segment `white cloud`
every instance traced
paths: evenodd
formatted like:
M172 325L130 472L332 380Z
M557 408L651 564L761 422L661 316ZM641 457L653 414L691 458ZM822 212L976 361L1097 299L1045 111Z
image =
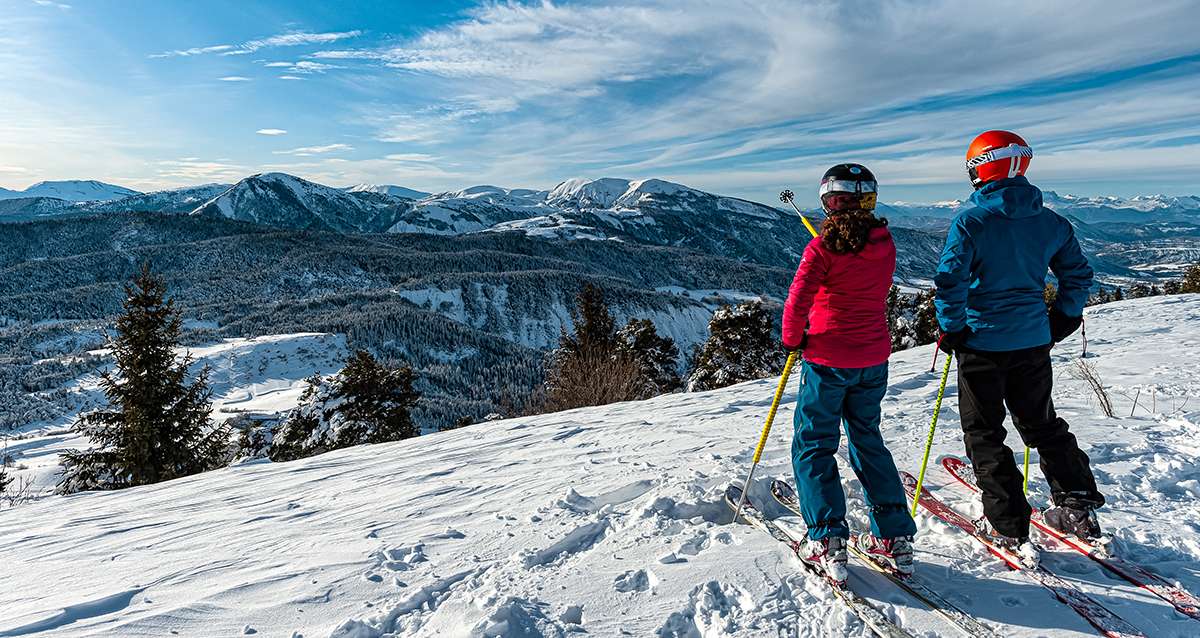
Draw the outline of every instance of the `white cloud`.
M418 153L408 153L404 154L390 154L385 156L385 159L393 161L419 163L436 161L437 158L431 155Z
M56 2L52 0L33 0L35 4L42 6L53 7L62 10L68 10L73 7L69 4L62 3L60 2Z
M215 53L226 56L235 55L242 55L268 48L323 44L327 44L346 39L355 38L363 33L358 30L351 31L318 33L304 32L292 32L244 42L238 45L224 44L168 51L148 56L152 58L181 57Z
M260 135L271 136L279 136L287 134L287 131L283 129L273 128L264 128L256 131L256 133Z
M280 75L277 79L292 81L306 79L299 76L289 75Z
M243 76L225 76L217 79L220 81L227 82L248 82L252 80L247 77Z
M283 154L301 156L309 156L337 152L344 152L353 150L352 146L341 143L335 143L326 145L302 147L290 150L274 151L275 154Z

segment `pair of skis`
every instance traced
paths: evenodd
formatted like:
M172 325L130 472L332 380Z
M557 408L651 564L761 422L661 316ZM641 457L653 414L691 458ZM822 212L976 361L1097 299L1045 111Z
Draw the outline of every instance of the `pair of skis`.
M838 599L874 633L883 638L911 637L912 635L887 617L880 609L845 585L832 581L820 566L803 559L803 542L775 523L765 518L751 500L747 499L742 507L742 518L751 525L764 531L788 547L796 554L805 570L826 581ZM927 586L917 577L901 575L890 565L857 549L852 538L848 549L859 560L871 569L880 573L959 629L964 635L985 638L998 636L992 630ZM791 486L781 481L772 483L772 493L779 503L800 516L799 502ZM725 500L731 509L736 509L741 497L741 487L731 486L726 491Z
M1168 602L1179 612L1200 621L1200 599L1186 590L1141 566L1118 557L1111 556L1106 546L1073 536L1064 534L1046 523L1040 510L1035 509L1031 517L1031 524L1044 534L1060 543L1085 555L1112 573ZM980 492L976 479L968 464L957 458L949 457L942 460L943 467L963 486L975 493Z

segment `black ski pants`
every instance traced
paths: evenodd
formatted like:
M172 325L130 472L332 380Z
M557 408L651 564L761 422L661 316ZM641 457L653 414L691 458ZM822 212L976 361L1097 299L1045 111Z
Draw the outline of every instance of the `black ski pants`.
M1012 451L1005 443L1006 433L1004 426L1006 407L1024 444L1038 451L1042 471L1050 486L1054 504L1086 509L1098 507L1104 503L1090 468L1088 457L1079 447L1066 422L1056 415L1051 397L1053 378L1049 345L1007 352L959 351L957 355L959 405L966 449L981 489L985 516L998 533L1012 537L1027 537L1029 533L1031 508L1023 493L1023 478Z

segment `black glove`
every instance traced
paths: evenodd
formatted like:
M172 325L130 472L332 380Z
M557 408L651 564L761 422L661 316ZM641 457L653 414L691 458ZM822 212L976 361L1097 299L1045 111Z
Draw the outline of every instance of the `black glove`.
M1083 320L1082 316L1078 317L1072 317L1068 316L1057 309L1053 308L1048 312L1051 337L1054 344L1062 341L1078 330L1081 325Z
M803 350L807 344L808 336L807 330L802 335L800 343L796 345L790 345L785 342L782 343L784 350L790 353L798 352Z
M946 333L944 332L940 334L938 346L944 353L951 354L963 348L968 338L973 334L969 327L954 332Z

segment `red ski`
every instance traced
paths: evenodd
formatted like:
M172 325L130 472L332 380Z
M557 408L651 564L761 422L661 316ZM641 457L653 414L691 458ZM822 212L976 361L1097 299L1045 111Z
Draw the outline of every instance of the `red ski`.
M937 498L927 489L923 489L917 501L922 507L943 521L966 532L1014 570L1022 573L1051 592L1056 599L1068 606L1099 631L1101 635L1111 638L1122 638L1145 637L1142 632L1082 591L1043 567L1029 569L1023 566L1018 556L994 543L978 528L974 522ZM903 470L900 474L909 498L915 498L917 479Z
M1180 612L1196 620L1200 620L1200 599L1188 591L1141 566L1116 557L1109 556L1104 549L1076 536L1066 534L1046 524L1039 509L1035 508L1030 521L1034 527L1065 545L1087 556L1114 574L1168 602ZM961 484L975 493L980 492L975 477L968 464L957 458L949 457L942 460L942 465Z

